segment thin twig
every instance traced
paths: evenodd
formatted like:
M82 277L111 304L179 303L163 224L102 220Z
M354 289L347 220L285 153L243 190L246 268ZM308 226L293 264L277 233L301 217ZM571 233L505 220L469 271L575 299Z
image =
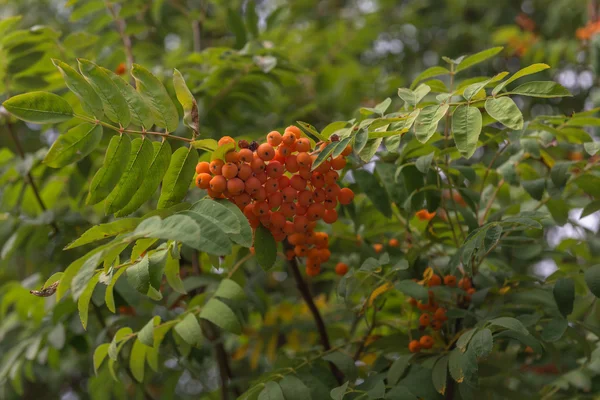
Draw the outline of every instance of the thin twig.
M482 178L481 186L479 194L479 200L476 205L476 215L478 215L480 210L480 203L484 188L485 188L485 183L493 165L501 154L507 149L510 143L509 141L502 149L499 149L494 156L488 165L485 172L483 177Z
M29 170L26 175L35 197L39 205L43 212L47 212L47 208L43 200L40 195L32 175ZM18 137L12 128L12 124L7 122L6 126L9 133L15 144L15 147L21 159L25 160L25 154ZM55 235L60 231L55 221L50 223Z
M205 320L201 320L201 327L204 334L214 346L215 352L215 358L216 358L220 373L221 393L221 400L229 400L229 382L233 376L229 363L229 357L221 340L220 334L215 326L209 321ZM232 389L236 397L239 397L241 393L239 391L234 385Z
M490 199L489 200L487 205L482 216L479 221L479 225L481 226L485 221L490 211L494 201L498 195L499 191L505 182L504 178L502 178L498 183L498 184Z
M316 324L322 346L326 351L331 349L331 347L327 331L324 323L319 311L314 302L309 288L301 275L298 265L297 260L294 258L288 261L289 267L296 282L296 285L303 299L310 311ZM328 363L332 372L339 384L343 384L343 375L339 369L332 363ZM284 248L286 251L291 249L292 247L287 240L284 243Z
M131 37L126 33L126 24L124 19L119 17L113 5L110 1L105 1L106 8L111 15L117 27L118 32L121 38L123 44L126 57L127 68L129 71L134 63L134 58L133 54ZM133 76L131 79L131 83L134 84Z
M195 18L192 22L192 29L193 47L193 51L196 52L201 52L201 30L200 21L196 19Z
M373 316L371 324L368 329L360 343L359 346L356 351L353 358L355 361L359 359L361 355L372 332L376 326L376 317L378 309L375 307L373 312Z

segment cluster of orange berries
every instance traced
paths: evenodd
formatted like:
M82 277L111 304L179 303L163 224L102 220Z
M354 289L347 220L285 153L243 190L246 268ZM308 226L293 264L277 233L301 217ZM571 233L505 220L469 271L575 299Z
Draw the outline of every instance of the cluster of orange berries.
M262 144L240 140L238 146L225 154L224 160L217 159L210 162L199 162L196 168L196 186L207 191L212 198L227 198L240 208L255 230L261 224L269 230L276 241L287 240L295 248L287 251L286 258L307 257L306 272L311 276L319 274L321 264L330 258L328 234L314 231L318 220L331 224L338 220L337 203L345 205L352 202L355 194L348 188L342 188L338 185L339 171L346 166L346 157L353 151L349 145L335 158L330 156L316 167L312 168L319 152L323 150L329 142L321 143L318 151L314 151L308 138L304 138L299 128L290 125L281 135L278 131L271 131ZM226 136L219 140L218 145L224 146L235 142L233 138ZM340 140L334 135L332 141Z
M429 296L427 304L409 297L409 303L413 306L417 307L422 313L419 318L419 328L422 332L429 327L434 331L439 331L448 319L446 315L447 310L439 305L436 301L434 292L429 290ZM457 286L465 291L465 295L461 296L464 302L470 302L471 296L475 291L469 278L463 277L457 283L457 278L453 275L447 275L442 279L438 274L434 274L428 279L426 284L430 287L440 286L442 283L446 286L453 288ZM409 344L408 349L413 353L418 352L422 349L429 349L433 347L434 341L432 335L424 335L418 340L412 340Z
M399 240L395 238L391 238L388 242L388 246L394 248L401 246ZM373 246L374 251L379 254L379 253L383 252L384 248L384 244L380 243L374 243Z
M590 21L586 26L578 28L576 32L576 36L579 40L583 41L591 39L596 33L600 32L600 20L595 21Z

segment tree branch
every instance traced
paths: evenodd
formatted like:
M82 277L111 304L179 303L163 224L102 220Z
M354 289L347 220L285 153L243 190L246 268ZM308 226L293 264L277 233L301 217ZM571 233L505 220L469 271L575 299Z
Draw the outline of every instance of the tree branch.
M32 175L29 170L26 175L35 197L39 205L43 212L47 211L47 208L40 195ZM21 159L25 160L25 154L22 147L19 139L12 128L12 124L7 122L6 126L9 133L11 137L15 144L15 147ZM50 224L55 234L59 232L59 229L55 221Z
M314 302L308 286L301 275L298 265L297 260L294 258L288 261L289 268L296 282L296 285L304 301L308 307L314 319L320 338L321 343L326 352L332 348L331 347L327 331L324 323L319 311ZM329 363L332 372L339 384L343 383L344 378L341 372L333 363ZM286 251L291 249L292 247L286 239L283 243Z
M134 59L132 47L132 42L130 36L126 32L126 24L124 19L119 17L113 5L110 1L104 1L107 9L111 15L117 27L118 32L121 38L124 48L128 70L130 70L134 63ZM134 84L133 76L130 79L132 84Z
M200 320L203 333L213 345L215 350L215 358L216 358L220 373L221 393L221 400L229 400L229 382L233 377L232 371L229 362L229 357L221 340L221 338L217 329L210 321L204 320ZM239 397L241 394L236 386L233 386L232 389L236 397Z

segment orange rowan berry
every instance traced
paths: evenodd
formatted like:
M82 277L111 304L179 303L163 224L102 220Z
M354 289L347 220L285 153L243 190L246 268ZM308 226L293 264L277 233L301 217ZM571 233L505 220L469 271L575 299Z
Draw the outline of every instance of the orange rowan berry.
M331 160L331 168L335 170L340 170L344 168L346 164L346 160L343 156L339 156Z
M264 161L268 161L272 160L275 156L275 152L274 147L267 143L262 143L258 148L256 154Z
M308 249L305 245L298 245L294 247L294 252L297 257L304 257L307 255Z
M243 180L243 181L247 181L250 177L252 177L253 172L251 167L247 164L243 164L238 168L238 172L237 177Z
M205 190L207 190L207 194L212 198L214 199L218 199L223 197L223 193L214 191L209 188Z
M284 202L280 207L280 211L284 214L286 218L292 218L296 213L296 207L294 203L292 202Z
M345 205L349 204L353 201L354 195L353 191L351 189L347 188L343 188L339 191L338 196L338 200L341 204Z
M468 289L467 292L468 295L473 295L476 291L476 289L471 287L471 288Z
M285 221L285 224L283 230L288 236L296 232L295 231L295 230L293 222L289 221Z
M285 158L292 154L293 150L294 149L290 146L288 146L283 144L279 146L277 150L277 155Z
M297 127L292 125L290 126L289 126L285 129L284 134L289 132L293 133L296 138L296 139L300 139L302 136L302 131Z
M197 187L201 189L208 189L210 186L210 182L212 178L211 174L205 173L201 173L197 175L195 182Z
M318 188L314 190L313 195L313 201L317 203L321 203L325 201L326 199L326 195L325 190L321 188Z
M251 195L254 200L257 201L265 201L267 198L267 193L264 187L260 186L258 190Z
M282 176L278 179L279 187L281 190L285 189L285 188L290 186L290 179L286 176Z
M239 150L239 159L240 161L249 163L253 160L254 156L254 154L250 149L246 148Z
M389 240L388 245L391 247L399 247L399 243L398 239L394 238L393 238Z
M315 170L323 174L327 173L331 168L330 162L329 161L325 161L321 163Z
M236 164L240 161L240 157L238 152L234 151L229 151L231 152L226 153L225 157L225 161L230 163L234 163Z
M374 249L376 253L381 253L383 250L383 245L379 243L377 243L373 245L373 249Z
M432 348L434 344L434 340L431 336L427 335L420 337L419 343L423 349L430 349Z
M439 331L443 326L444 322L439 320L433 320L430 325L434 331Z
M296 215L293 219L294 227L295 231L301 233L303 233L307 231L308 227L308 219L304 216L300 215Z
M298 215L305 216L308 210L308 207L298 204L296 204L296 215Z
M234 197L234 201L236 205L241 208L245 208L248 204L250 204L252 200L249 194L245 193L243 193L239 195Z
M221 174L227 179L231 179L237 176L238 172L238 166L231 162L228 162L222 166L221 170Z
M277 131L271 131L267 136L267 141L271 146L276 147L282 142L282 135Z
M117 67L115 69L115 74L120 75L121 75L125 74L126 70L126 64L124 63L119 63Z
M335 271L337 275L343 276L348 272L349 268L350 267L346 264L342 262L338 262L335 267Z
M266 173L267 172L262 171L260 172L255 172L254 175L259 181L262 184L266 183L268 177Z
M276 242L281 242L286 238L286 234L282 231L281 230L273 232L272 233L273 237Z
M310 141L306 138L298 138L295 145L296 151L301 152L308 152L310 149Z
M321 188L325 187L325 178L322 172L314 171L311 176L311 181L312 185L316 188Z
M349 144L342 152L341 155L346 157L352 153L352 148Z
M294 175L290 180L290 186L295 189L298 190L302 190L306 188L307 181L300 176L298 175Z
M286 157L285 162L285 167L288 172L295 173L299 171L300 167L299 162L298 164L297 156L291 154Z
M326 232L316 232L313 241L315 246L320 249L329 247L329 238Z
M324 174L325 179L325 183L328 185L332 185L336 183L336 182L339 178L339 173L333 170L331 170Z
M428 282L428 285L429 287L440 286L442 281L439 275L435 274L433 275L432 275Z
M226 179L221 175L216 175L211 179L209 184L210 188L213 192L219 193L223 193L225 191L227 183Z
M264 187L267 194L268 195L277 192L279 188L279 185L277 180L272 178L270 178L265 182Z
M456 287L457 281L455 276L451 275L446 275L444 278L444 284L449 287Z
M312 157L306 152L301 152L296 155L297 161L299 166L308 167L312 166Z
M316 265L313 267L312 268L307 265L305 271L307 275L307 276L312 277L317 276L320 272L320 265Z
M282 139L283 144L291 148L295 143L297 139L297 138L294 134L294 133L286 131L283 136Z
M429 213L426 209L422 209L418 211L415 214L418 219L422 221L428 221L434 218L436 214L435 212Z
M435 320L442 321L442 322L447 320L448 318L446 315L446 309L440 307L435 310L433 317Z
M298 175L304 179L308 181L309 180L312 178L312 172L310 168L310 167L299 166Z
M319 203L314 203L308 207L307 214L308 219L311 221L316 221L322 218L325 212L325 208L323 204Z
M280 162L272 160L266 167L265 171L268 176L272 178L278 178L282 176L284 172L284 167Z
M258 216L258 217L266 215L268 215L269 211L270 211L267 203L263 201L260 201L253 204L253 211L254 215Z
M290 203L294 201L297 197L297 190L290 186L291 187L287 187L281 191L283 197L283 201L287 203Z
M419 318L419 322L420 326L425 327L429 325L431 321L431 316L428 314L422 314Z
M307 190L301 190L303 191L299 191L297 196L298 202L299 205L307 207L311 205L313 202L313 194L311 191Z
M319 259L320 257L321 262L326 262L330 259L331 255L331 253L329 249L323 248L322 249L318 249Z
M334 209L330 209L332 210L326 210L324 213L323 217L323 221L328 224L332 224L336 222L338 218L338 214L336 210Z
M283 196L280 192L277 192L269 194L267 200L271 209L276 209L280 207L282 205L283 201Z
M224 164L223 160L217 159L210 162L210 170L213 175L221 175L222 173L222 168Z
M281 165L285 165L285 161L286 157L282 155L277 151L275 152L275 156L272 161L276 161L280 163Z
M340 185L334 184L330 185L328 185L325 189L326 194L328 198L338 198L339 195L341 190L339 186Z
M232 137L228 136L224 136L218 140L218 146L222 146L231 143L235 144L235 140Z
M196 166L196 173L198 174L205 173L209 173L211 172L210 165L208 162L199 162Z
M250 164L251 167L254 173L258 173L263 171L267 168L263 160L259 157L255 155L254 156Z
M334 199L328 198L327 197L323 203L326 210L334 210L337 205L337 201Z
M421 346L418 340L413 340L409 343L408 347L410 352L412 353L416 353L420 351L421 347Z
M246 180L245 185L245 191L251 195L255 193L261 188L261 184L259 180L255 177L251 177Z
M237 178L231 178L227 183L227 191L231 194L235 196L235 195L239 195L243 193L245 189L245 185L243 181L241 179Z
M469 278L465 277L464 277L460 279L458 283L458 287L461 288L466 291L472 287L471 281Z
M289 243L294 246L304 244L306 243L306 237L304 233L303 233L296 232L289 235L288 238Z

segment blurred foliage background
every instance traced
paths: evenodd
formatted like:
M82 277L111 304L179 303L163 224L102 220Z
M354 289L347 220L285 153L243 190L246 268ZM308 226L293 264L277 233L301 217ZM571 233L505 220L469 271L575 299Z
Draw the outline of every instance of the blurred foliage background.
M553 66L538 78L557 80L575 95L561 101L518 100L525 117L555 114L568 115L600 104L598 77L600 43L593 38L598 7L593 0L506 0L484 1L454 0L256 0L135 0L121 1L79 0L4 0L0 2L0 100L25 91L46 90L58 92L76 104L50 60L55 57L74 65L77 58L87 58L118 73L135 60L163 78L168 90L173 67L183 72L199 103L202 136L218 138L224 135L255 138L301 119L321 129L333 120L347 120L357 115L360 107L372 107L387 97L395 97L396 88L408 85L421 70L442 63L442 56L456 57L494 46L504 46L503 54L491 63L483 63L470 70L471 77L490 76L504 70L512 72L537 61ZM61 249L91 225L107 220L100 208L83 205L88 177L103 162L99 153L65 169L54 171L39 163L49 145L68 125L43 127L17 122L2 111L0 126L0 281L2 285L0 319L0 361L1 398L69 399L148 398L135 384L113 382L106 368L95 378L91 357L94 347L103 342L108 328L94 319L86 331L82 330L73 300L54 304L54 300L30 296L26 290L40 286L53 272L60 271L81 253ZM256 290L255 306L264 308L266 331L232 347L234 370L254 371L243 378L248 381L275 358L277 320L290 321L295 314L305 315L286 340L291 343L302 331L301 323L312 324L304 310L297 306L291 283L282 284L256 269L248 284ZM174 390L178 398L197 398L215 391L217 368L208 349L199 349L188 360L167 360L167 369L147 384L153 398L168 398ZM112 324L146 314L138 323L143 325L155 306L122 287L117 299L120 314L105 317ZM564 237L594 234L576 226L548 233L557 245ZM214 282L210 275L186 282L190 291ZM313 292L328 294L333 284L328 279L314 285ZM46 210L42 210L27 179L36 181ZM192 274L192 257L184 252L183 276ZM537 267L546 276L556 267L550 262ZM336 250L343 252L353 241L340 241ZM209 272L210 260L204 259L202 265ZM124 37L131 41L131 46L124 45ZM343 310L332 321L343 318Z

